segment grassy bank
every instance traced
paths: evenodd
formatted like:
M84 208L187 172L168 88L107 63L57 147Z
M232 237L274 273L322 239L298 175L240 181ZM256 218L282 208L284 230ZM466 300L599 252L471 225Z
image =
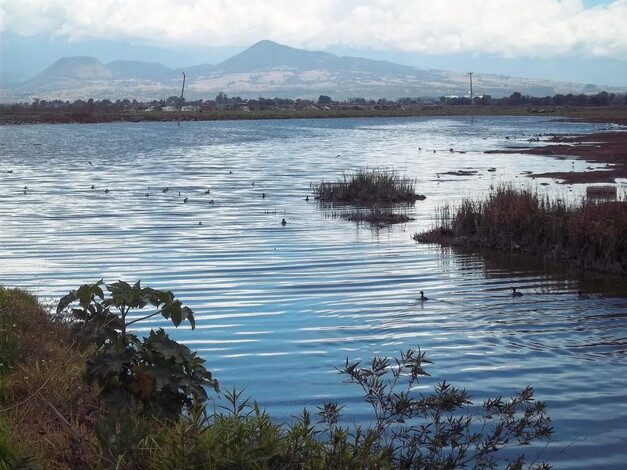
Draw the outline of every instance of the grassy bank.
M337 106L327 109L295 109L290 107L246 110L238 109L222 109L218 108L207 111L182 112L181 120L186 121L281 119L351 118L374 117L404 117L415 116L436 117L459 116L538 116L538 111L535 107L520 106L410 105L398 106ZM119 122L158 122L177 121L178 111L154 111L84 112L72 110L42 109L38 110L17 108L9 105L0 105L0 124L33 124ZM585 121L627 123L627 107L576 107L565 106L551 108L551 112L543 115L549 118L564 117Z
M405 351L395 360L376 356L368 365L347 362L338 370L348 382L360 387L374 414L371 426L340 426L342 405L325 403L311 413L307 410L287 424L275 421L254 401L233 390L223 394L219 400L202 403L206 390L187 391L181 405L157 407L164 393L173 398L202 372L201 360L183 346L163 337L163 333L151 331L142 341L125 327L160 314L178 324L187 319L194 326L193 314L169 293L120 282L110 285L99 283L83 286L60 300L58 312L63 313L52 320L32 296L23 291L0 288L0 469L267 469L302 469L491 468L498 463L520 469L525 456L501 450L550 439L552 431L543 403L535 401L530 386L506 399L486 400L482 405L472 406L469 394L444 382L437 384L432 393L416 393L420 379L428 375L423 366L430 363L421 351ZM142 309L150 304L158 310L143 317L125 317L132 308ZM188 361L195 374L180 382L180 364ZM549 468L538 462L525 468ZM68 312L66 306L80 304ZM111 295L102 294L105 287Z
M559 199L552 199L529 189L515 189L510 186L501 186L483 200L463 200L458 207L444 206L436 212L436 227L428 232L416 234L413 239L422 242L491 247L507 251L533 254L560 261L582 268L623 275L627 275L627 201L601 202L586 200L570 205Z

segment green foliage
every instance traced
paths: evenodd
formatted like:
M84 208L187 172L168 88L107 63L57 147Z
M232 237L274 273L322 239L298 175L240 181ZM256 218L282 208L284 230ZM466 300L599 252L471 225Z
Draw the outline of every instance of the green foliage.
M420 351L408 350L395 359L375 357L368 366L347 362L339 372L363 389L365 400L374 410L374 421L367 427L355 425L342 426L342 407L335 403L326 403L313 414L306 409L289 424L276 423L254 400L242 399L242 392L230 391L223 395L227 403L210 413L205 408L195 408L145 444L143 464L149 468L250 469L391 469L524 468L549 468L545 463L525 465L524 455L502 454L502 449L526 445L536 440L549 439L552 431L542 403L534 401L532 388L526 388L507 401L499 397L474 407L467 393L444 382L437 385L433 393L424 395L414 391L420 378L428 375L423 366L430 363Z
M373 410L373 421L368 425L345 424L342 405L326 402L312 414L306 409L289 423L277 422L252 399L242 399L242 392L225 392L223 405L208 409L205 387L218 387L195 354L157 330L140 340L127 327L159 314L175 321L193 320L193 313L184 309L171 294L121 282L108 286L100 282L78 288L59 302L59 314L74 302L79 306L72 309L73 322L57 325L41 321L42 308L24 315L14 315L21 333L15 336L21 350L47 351L45 367L41 356L33 356L30 367L19 354L20 368L28 372L29 380L23 380L24 373L5 376L14 388L0 396L0 404L13 411L0 416L0 470L36 467L57 468L178 469L375 469L530 468L549 468L544 464L526 464L517 447L550 438L552 430L543 404L533 400L533 390L528 387L508 399L498 397L475 407L467 393L442 381L431 394L417 392L419 380L428 375L424 366L430 363L422 352L408 350L395 359L376 357L367 365L347 362L338 372L363 390L365 400ZM17 306L38 305L31 295L0 289L0 315ZM84 349L67 349L66 340L71 326L75 337L90 342ZM109 406L101 407L95 396L99 389ZM143 316L136 312L151 305L152 311ZM82 382L82 377L97 385L96 390ZM62 351L50 357L53 344ZM23 328L31 329L32 336L23 335ZM22 344L42 346L30 349Z
M105 397L111 409L122 413L137 412L175 419L195 400L205 402L208 397L205 387L210 387L218 392L218 383L204 366L204 361L186 347L169 338L164 330L150 331L149 336L141 340L128 331L129 326L159 315L172 321L174 326L178 326L186 319L194 329L195 323L192 310L182 305L171 292L141 287L139 281L132 286L122 280L106 286L102 280L93 284L86 284L62 298L57 307L57 315L76 301L80 306L71 310L74 336L88 345L95 347L95 353L85 364L85 376L89 384L97 383L102 388L101 395ZM128 318L132 311L143 309L150 305L155 311L143 316ZM110 293L106 299L102 286Z
M347 382L358 384L365 393L365 401L371 405L375 415L374 427L382 447L390 449L395 468L418 469L489 468L493 468L500 464L506 464L508 468L515 468L523 462L523 454L514 458L499 457L499 451L509 447L527 445L537 439L549 439L551 435L550 419L546 416L544 403L533 400L533 389L529 386L506 401L500 397L485 402L471 413L467 407L472 404L466 391L452 387L444 381L436 385L434 394L426 395L412 393L421 377L428 375L422 365L430 363L420 351L408 350L392 362L387 358L375 357L368 367L360 367L360 363L347 364L339 372L348 376ZM546 464L539 464L534 468L546 468Z

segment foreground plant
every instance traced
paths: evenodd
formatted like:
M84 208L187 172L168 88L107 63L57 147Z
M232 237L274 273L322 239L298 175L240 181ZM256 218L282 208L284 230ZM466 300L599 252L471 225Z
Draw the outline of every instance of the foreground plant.
M545 403L533 400L533 388L527 387L508 400L500 398L489 399L472 411L468 408L472 403L466 391L452 387L444 381L436 385L433 395L425 395L412 392L418 384L419 378L429 375L422 366L431 362L425 358L425 353L409 349L393 361L386 357L374 357L367 367L361 367L361 362L347 363L339 372L348 376L347 382L359 385L365 393L365 401L371 405L375 415L374 428L381 446L388 449L397 468L418 469L494 468L504 463L508 469L521 468L524 463L524 454L513 458L501 456L501 450L511 447L528 445L537 440L549 440L552 433L550 421L545 412ZM530 468L549 468L546 463L531 466Z
M105 285L102 280L93 284L86 284L62 298L57 307L57 315L77 301L80 307L70 310L74 321L72 328L74 337L95 348L95 353L85 364L85 377L89 383L97 383L111 410L117 412L133 412L175 419L194 402L204 403L208 398L206 386L218 392L218 383L204 366L204 361L188 348L171 339L163 329L151 330L148 336L140 340L137 336L129 331L129 327L159 315L170 320L176 328L186 319L194 330L195 322L192 310L182 305L171 292L141 287L139 281L132 286L123 281ZM134 313L149 306L155 310L145 315ZM105 299L104 286L110 295Z

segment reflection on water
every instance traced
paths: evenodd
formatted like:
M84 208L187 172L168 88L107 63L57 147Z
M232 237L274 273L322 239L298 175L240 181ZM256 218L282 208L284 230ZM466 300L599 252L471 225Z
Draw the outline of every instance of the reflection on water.
M171 329L171 334L201 353L224 388L243 387L275 416L284 418L329 399L348 403L347 414L358 422L369 419L356 387L342 383L334 369L347 358L358 360L420 346L434 362L424 387L444 378L469 390L478 401L488 396L506 395L531 383L548 406L559 440L547 449L557 468L586 468L600 463L606 468L619 468L627 458L625 353L627 338L627 293L624 279L581 273L537 259L414 244L412 234L430 226L435 206L467 196L481 195L500 182L535 184L521 175L526 171L564 171L586 167L588 163L527 155L484 155L483 150L523 144L537 133L594 131L596 125L545 122L538 118L481 118L471 126L466 119L368 119L185 123L179 128L169 123L0 127L0 283L25 287L44 298L58 296L84 282L141 279L144 285L171 290L197 313L198 330ZM417 191L428 197L408 209L411 223L375 230L331 216L343 208L323 208L312 200L310 185L360 167L394 168L417 180ZM557 185L547 180L541 190L564 198L584 195L583 187ZM475 176L437 176L459 170L478 171ZM578 300L577 289L594 295L590 300ZM510 296L513 285L525 294L518 299ZM153 318L152 327L168 326L165 321ZM418 300L420 289L431 299L425 303Z

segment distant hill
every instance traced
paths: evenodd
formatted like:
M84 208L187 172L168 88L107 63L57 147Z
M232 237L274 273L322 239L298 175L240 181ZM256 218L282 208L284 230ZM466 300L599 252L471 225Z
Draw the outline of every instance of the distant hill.
M106 80L115 78L115 74L96 59L92 57L66 57L62 58L33 78L30 82L33 84L46 84L52 81L72 79L75 80Z
M151 63L136 61L129 61L120 60L111 62L106 65L106 68L114 74L115 78L124 79L134 78L141 79L161 80L174 78L179 76L176 72L159 63Z
M411 97L468 96L468 75L464 73L424 69L383 61L352 57L342 57L326 52L300 50L264 39L240 53L218 64L204 64L173 70L161 64L136 61L114 61L105 65L91 57L70 57L62 58L30 80L10 86L4 85L0 92L0 101L29 100L34 98L72 100L80 98L109 99L135 98L141 100L163 99L180 93L182 70L186 73L187 78L185 95L187 99L212 98L220 92L245 98L269 97L310 98L316 99L321 93L337 100L360 97L369 99ZM593 85L511 77L477 73L473 75L475 95L489 94L494 97L510 96L515 91L536 96L598 91L602 89ZM627 88L601 87L609 92L627 92Z

